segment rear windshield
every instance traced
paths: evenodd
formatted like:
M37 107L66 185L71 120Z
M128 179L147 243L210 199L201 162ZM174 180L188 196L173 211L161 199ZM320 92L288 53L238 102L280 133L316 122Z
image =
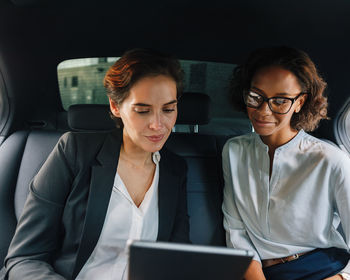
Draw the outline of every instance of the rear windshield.
M209 125L201 127L202 132L215 130L217 134L235 134L237 129L239 134L251 131L251 127L249 121L243 113L235 111L229 101L228 89L230 79L232 72L236 65L234 64L188 60L180 60L181 65L185 73L185 92L199 92L204 93L210 96L212 104L211 108L211 121ZM103 86L103 79L105 74L108 69L119 57L100 57L96 58L73 59L64 61L59 64L57 69L58 75L59 88L63 107L66 111L71 104L108 104L105 88Z

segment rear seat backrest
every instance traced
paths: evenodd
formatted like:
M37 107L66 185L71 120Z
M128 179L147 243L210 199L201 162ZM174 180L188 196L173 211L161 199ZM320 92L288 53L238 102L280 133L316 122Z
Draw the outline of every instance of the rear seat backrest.
M217 143L216 137L212 135L206 135L194 133L179 133L175 132L170 137L166 144L169 149L186 159L188 167L188 182L187 186L188 200L188 210L190 218L190 239L194 244L215 245L225 245L224 231L222 224L222 214L221 210L223 185L221 163L221 150ZM179 103L179 115L177 123L190 125L201 126L208 124L210 121L210 99L207 95L199 93L185 93Z
M14 206L13 202L14 198L15 187L22 157L26 142L28 132L21 131L13 134L0 146L0 221L1 225L0 236L0 261L2 262L7 253L8 247L14 233L17 221L15 215Z
M53 131L32 131L28 135L18 175L14 199L15 212L17 220L20 216L29 191L28 185L39 170L58 141L62 133Z
M0 262L2 262L7 253L8 247L14 233L20 213L21 213L27 196L29 183L40 168L57 142L62 133L51 131L19 131L14 133L9 137L5 141L0 147L0 228Z
M174 133L169 139L166 145L169 149L186 159L188 167L187 196L188 196L188 211L190 218L190 239L194 244L215 245L225 245L224 233L222 225L222 215L221 211L222 197L222 192L221 167L219 153L221 153L217 148L216 140L215 136L195 134L186 134Z

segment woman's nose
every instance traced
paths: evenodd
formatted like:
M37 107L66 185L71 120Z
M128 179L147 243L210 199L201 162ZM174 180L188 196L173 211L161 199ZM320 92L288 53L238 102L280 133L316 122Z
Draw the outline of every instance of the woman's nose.
M268 104L268 102L264 101L257 110L261 112L262 113L267 114L271 114L272 112Z
M159 113L154 113L150 121L150 125L149 127L154 130L158 130L162 128L163 126L162 118L161 117Z

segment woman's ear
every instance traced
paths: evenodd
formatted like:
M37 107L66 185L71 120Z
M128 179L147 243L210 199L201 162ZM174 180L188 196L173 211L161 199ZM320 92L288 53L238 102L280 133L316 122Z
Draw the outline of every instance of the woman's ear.
M112 114L116 117L120 118L120 113L118 104L117 104L109 97L110 110Z
M305 94L301 95L298 99L298 104L295 109L295 113L299 113L302 107L306 101L308 96L307 94Z

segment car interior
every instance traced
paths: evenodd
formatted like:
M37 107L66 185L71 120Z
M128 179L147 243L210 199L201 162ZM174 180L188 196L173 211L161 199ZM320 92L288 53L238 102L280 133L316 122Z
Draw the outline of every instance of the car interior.
M261 1L152 1L64 0L58 1L36 0L0 0L0 228L0 263L4 260L27 196L29 184L42 165L62 134L68 131L106 131L114 129L114 124L109 115L109 109L104 96L102 80L107 67L127 50L134 48L150 48L175 55L180 60L185 72L185 91L178 104L178 119L172 134L166 144L167 148L185 158L188 166L188 208L190 219L190 237L193 244L226 246L221 212L223 184L221 162L222 147L229 138L251 132L252 128L247 117L233 108L230 103L228 90L231 72L254 49L267 46L287 45L305 50L315 62L320 72L328 84L327 90L330 120L323 120L313 135L332 143L350 154L350 96L348 87L350 55L350 2L346 0L322 1L313 0L288 2L275 0ZM83 65L88 66L93 82L86 83L84 72L80 72Z

